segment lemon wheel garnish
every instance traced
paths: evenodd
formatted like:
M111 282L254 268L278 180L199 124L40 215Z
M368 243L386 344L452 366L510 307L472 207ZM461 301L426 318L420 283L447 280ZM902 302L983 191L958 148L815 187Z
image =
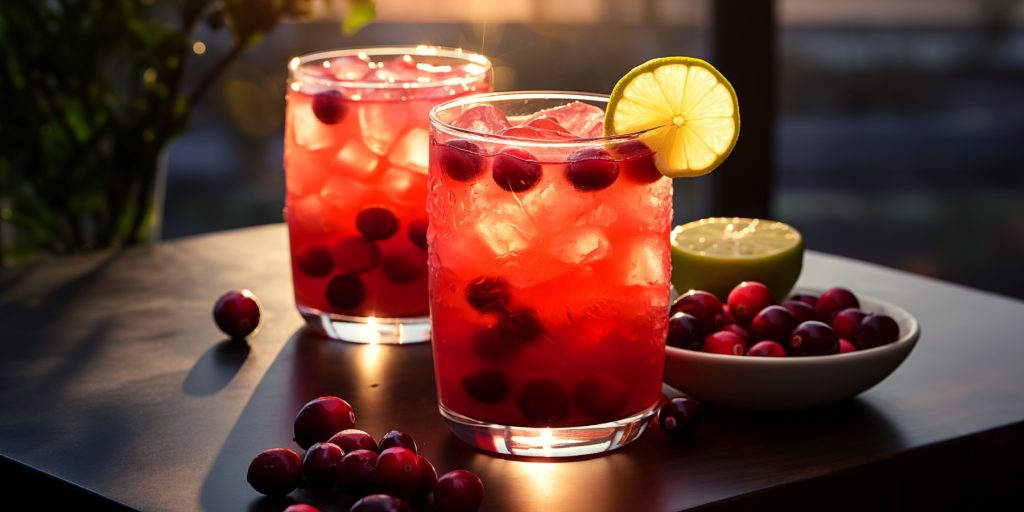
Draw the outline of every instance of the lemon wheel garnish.
M604 129L606 135L618 135L641 132L640 140L655 152L655 163L663 175L670 177L691 177L706 174L714 170L731 152L738 138L740 119L737 96L732 86L718 70L704 60L690 57L665 57L649 61L633 69L618 81L611 94L605 116Z

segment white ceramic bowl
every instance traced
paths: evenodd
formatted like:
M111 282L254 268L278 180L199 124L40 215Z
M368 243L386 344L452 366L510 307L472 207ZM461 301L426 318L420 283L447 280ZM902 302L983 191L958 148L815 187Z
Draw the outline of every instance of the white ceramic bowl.
M666 383L706 403L732 409L752 411L790 411L827 405L856 395L879 383L901 364L916 344L921 334L917 320L904 310L886 302L857 294L862 309L868 312L888 314L897 322L900 328L900 339L890 344L861 351L834 355L784 358L723 355L667 347L664 379ZM820 290L796 290L818 293Z

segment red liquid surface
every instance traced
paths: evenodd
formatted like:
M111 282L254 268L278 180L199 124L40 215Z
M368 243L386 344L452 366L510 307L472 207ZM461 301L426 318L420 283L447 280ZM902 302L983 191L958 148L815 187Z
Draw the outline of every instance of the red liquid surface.
M369 69L366 58L349 57L333 60L333 69L318 62L310 64L305 77L293 78L287 95L284 167L287 187L285 217L289 230L295 300L301 312L309 314L328 313L357 317L395 318L425 316L428 312L426 251L424 240L429 135L427 114L433 106L452 97L490 90L489 74L454 85L435 85L413 88L354 88L322 83L317 78L377 82L395 78L420 82L467 75L467 69L446 69L442 77L434 69L417 70L412 59L386 61L380 72ZM314 110L314 97L328 92L333 95L330 116ZM392 232L381 225L396 220L398 228ZM368 214L356 225L361 213L371 209L378 215Z
M567 151L526 148L543 160L541 179L527 191L513 192L498 186L492 177L492 167L500 145L480 144L480 173L467 181L454 180L443 168L440 151L452 136L435 129L431 150L429 213L430 231L431 316L437 385L441 403L449 410L477 420L515 426L554 427L589 425L628 417L652 406L660 396L669 298L669 233L671 221L671 180L664 178L643 185L621 174L609 187L594 191L577 191L566 178ZM493 308L474 307L467 295L470 284L483 277L506 281L509 300ZM539 330L524 328L523 317L532 315L539 321ZM635 163L613 157L620 169ZM509 314L518 319L509 327Z

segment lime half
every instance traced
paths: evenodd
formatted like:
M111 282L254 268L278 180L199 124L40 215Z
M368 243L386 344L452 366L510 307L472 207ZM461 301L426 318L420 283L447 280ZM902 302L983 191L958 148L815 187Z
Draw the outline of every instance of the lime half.
M792 289L801 272L804 246L800 233L789 225L771 220L723 217L703 219L678 226L671 233L672 281L676 291L682 294L691 289L710 291L724 301L733 287L744 281L758 281L769 287L776 302L783 300Z
M691 177L706 174L714 170L731 152L738 138L740 123L738 101L734 89L718 70L704 60L690 57L664 57L649 61L633 69L618 81L611 94L605 116L604 129L606 136L642 132L640 138L655 154L655 164L662 174L669 177Z

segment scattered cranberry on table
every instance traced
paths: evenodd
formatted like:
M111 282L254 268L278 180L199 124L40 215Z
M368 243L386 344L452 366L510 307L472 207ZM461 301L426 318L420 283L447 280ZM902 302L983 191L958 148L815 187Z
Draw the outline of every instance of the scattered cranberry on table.
M434 492L434 501L436 508L442 512L475 512L481 507L483 496L483 484L480 478L471 472L459 469L448 472L438 478Z
M307 449L315 443L329 440L336 432L355 427L355 414L350 404L340 398L333 396L325 396L314 399L303 406L295 418L294 427L295 441L300 447Z
M294 504L287 507L283 512L320 512L319 509L307 504L303 504Z
M403 500L394 496L383 494L374 494L362 498L355 502L349 512L410 512L410 506Z
M657 413L658 423L664 433L671 437L687 437L693 434L699 426L703 419L703 408L698 401L688 396L683 396L670 399L662 404Z
M255 490L268 496L283 496L293 491L299 484L302 477L303 469L302 461L297 453L287 448L274 448L262 452L256 456L250 464L247 474L247 480Z
M242 339L252 333L259 327L262 314L262 307L254 294L248 289L229 291L220 296L216 302L213 311L213 316L216 324L224 333L235 339Z

